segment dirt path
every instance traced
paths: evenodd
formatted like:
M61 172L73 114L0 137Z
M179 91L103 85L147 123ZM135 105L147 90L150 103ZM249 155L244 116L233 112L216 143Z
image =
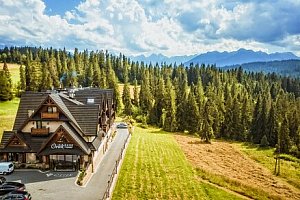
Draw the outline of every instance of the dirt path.
M221 175L241 183L241 184L263 190L268 193L284 199L300 199L300 191L287 183L278 178L266 169L251 159L243 155L229 143L217 141L210 144L201 143L199 139L191 137L179 135L175 135L175 138L182 148L188 160L198 167L206 171Z

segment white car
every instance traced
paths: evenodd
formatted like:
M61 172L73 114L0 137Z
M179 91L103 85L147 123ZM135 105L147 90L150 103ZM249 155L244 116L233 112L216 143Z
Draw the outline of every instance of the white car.
M11 162L0 162L0 174L9 174L13 172L14 170L14 164Z
M128 128L128 125L125 123L122 122L118 124L117 127L118 128Z

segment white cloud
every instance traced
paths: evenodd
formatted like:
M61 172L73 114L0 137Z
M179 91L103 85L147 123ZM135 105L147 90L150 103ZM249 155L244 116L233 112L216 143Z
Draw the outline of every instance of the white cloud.
M23 45L50 46L61 48L65 46L69 49L77 47L81 49L105 49L122 52L128 54L149 53L161 53L168 55L193 54L212 50L231 51L240 48L247 48L255 50L273 51L278 50L299 52L300 34L299 10L300 6L299 1L259 1L236 1L214 0L210 1L204 0L195 1L187 0L166 0L162 1L148 0L109 0L105 1L95 0L86 0L71 10L65 12L63 16L56 15L50 16L45 14L46 5L40 0L28 0L24 1L0 0L0 43Z

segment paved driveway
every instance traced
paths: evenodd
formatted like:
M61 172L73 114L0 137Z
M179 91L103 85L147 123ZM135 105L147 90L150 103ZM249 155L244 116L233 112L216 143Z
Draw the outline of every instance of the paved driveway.
M83 200L97 200L101 199L104 193L107 186L107 182L111 173L125 141L128 135L127 129L117 129L118 132L108 151L107 151L96 172L92 177L90 181L86 187L80 187L75 184L77 172L47 172L43 173L37 170L16 170L13 174L6 176L8 181L19 181L26 184L27 190L31 193L33 200L37 199L48 200L82 199Z

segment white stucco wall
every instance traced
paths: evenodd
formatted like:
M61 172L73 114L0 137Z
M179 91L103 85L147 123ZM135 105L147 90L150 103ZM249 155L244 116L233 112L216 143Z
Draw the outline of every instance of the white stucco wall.
M49 126L46 121L46 128L50 127L50 132L53 132L57 130L57 128L64 122L47 121L49 122ZM28 122L26 126L22 129L22 132L31 132L31 128L36 128L36 123L35 121L32 121ZM43 124L45 123L44 121Z

